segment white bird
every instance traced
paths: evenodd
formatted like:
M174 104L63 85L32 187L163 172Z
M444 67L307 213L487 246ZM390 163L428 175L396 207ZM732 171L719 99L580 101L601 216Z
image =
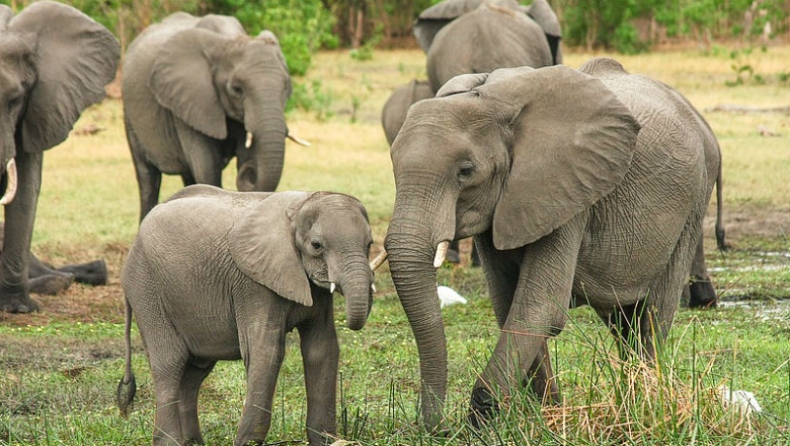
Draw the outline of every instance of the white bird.
M451 305L460 303L461 304L466 304L467 300L462 296L454 290L446 286L437 285L437 290L438 294L441 304L441 308Z
M723 385L718 388L723 404L726 405L732 404L734 408L740 411L742 415L749 415L753 412L761 412L762 408L756 399L754 393L743 390L737 390L733 391L726 386Z

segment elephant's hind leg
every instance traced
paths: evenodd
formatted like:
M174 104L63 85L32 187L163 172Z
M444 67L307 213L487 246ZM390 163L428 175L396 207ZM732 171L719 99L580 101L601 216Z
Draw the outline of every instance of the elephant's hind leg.
M181 381L180 391L181 395L179 403L181 430L186 444L204 444L200 430L197 407L199 389L203 381L213 369L216 363L212 361L204 364L195 364L191 362L186 365Z
M687 299L689 308L696 308L717 307L717 297L716 292L710 280L707 269L704 256L704 244L702 234L700 234L698 241L696 250L690 273L691 281L684 289L684 299Z
M165 445L170 446L184 444L184 440L181 419L181 399L185 391L181 388L186 371L189 358L189 354L186 347L174 331L160 326L147 326L138 317L138 324L148 355L155 392L155 411L153 442L155 446ZM147 337L149 330L152 335ZM144 312L136 311L138 315Z

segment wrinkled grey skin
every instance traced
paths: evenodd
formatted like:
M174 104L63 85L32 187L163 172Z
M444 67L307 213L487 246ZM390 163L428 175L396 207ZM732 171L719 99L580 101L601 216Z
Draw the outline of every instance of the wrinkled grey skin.
M133 310L147 353L155 386L156 404L154 445L202 443L197 414L197 396L200 385L218 360L244 360L247 373L247 395L234 445L263 442L269 429L276 378L284 356L286 333L296 328L300 335L307 393L307 428L310 445L324 444L322 433L335 433L335 393L339 351L335 329L330 282L346 297L347 326L355 331L364 327L372 301L373 274L367 259L372 239L366 212L360 201L346 195L323 192L242 193L225 191L209 185L195 185L184 189L151 211L142 224L124 267L122 283L127 303L126 333L127 369L118 389L118 404L124 414L134 395L135 385L130 363L130 324Z
M4 189L7 182L6 166L11 159L15 159L18 173L18 188L15 198L5 209L4 250L0 267L0 311L25 313L38 310L38 306L30 297L30 245L41 182L44 151L64 141L84 109L106 97L104 88L115 76L120 50L115 37L102 26L73 7L46 1L32 4L15 16L8 7L0 4L0 111L0 172Z
M563 63L559 42L561 37L558 18L545 0L536 0L532 5L525 7L512 0L446 0L422 12L415 23L414 33L427 55L427 72L434 93L450 79L457 75L473 73L487 73L500 68L527 66L535 68Z
M394 284L412 328L419 350L424 424L430 429L441 428L447 384L447 349L437 293L433 260L438 243L474 235L501 334L492 356L474 386L472 394L472 421L490 416L498 405L493 395L505 395L531 378L532 390L541 398L558 402L559 395L551 368L546 339L562 331L571 301L590 304L607 325L616 329L624 351L631 347L643 358L654 358L654 343L664 339L671 325L700 238L702 221L719 166L717 141L707 124L677 91L643 76L629 75L615 60L600 58L588 62L578 71L561 66L538 69L520 68L457 77L439 91L436 98L418 102L412 108L391 150L396 186L396 200L385 243Z
M233 17L210 15L200 18L181 12L169 16L160 23L150 26L132 42L124 59L123 79L124 117L128 142L131 150L140 191L140 220L158 203L162 173L180 175L185 185L201 183L222 187L221 171L235 156L238 168L236 186L239 191L272 191L276 189L282 173L287 128L283 111L291 92L291 82L285 60L275 36L267 30L254 38L247 36L238 21ZM247 131L253 135L251 147L246 148Z

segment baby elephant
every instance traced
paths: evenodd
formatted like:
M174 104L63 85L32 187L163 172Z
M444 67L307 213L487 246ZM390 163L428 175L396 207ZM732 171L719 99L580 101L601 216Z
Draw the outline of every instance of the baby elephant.
M155 207L142 223L123 270L122 283L126 298L126 372L118 387L118 405L125 416L136 391L131 365L130 339L131 319L133 311L147 353L155 389L156 412L153 444L203 444L196 410L199 387L218 360L244 360L247 373L247 394L234 445L263 442L270 427L272 403L277 376L284 356L286 333L298 328L305 373L308 437L311 445L323 444L335 430L337 373L339 350L334 323L332 295L336 289L345 295L348 327L357 331L364 326L372 304L373 274L367 261L372 238L365 207L353 197L330 192L232 192L205 185L187 186L165 203Z

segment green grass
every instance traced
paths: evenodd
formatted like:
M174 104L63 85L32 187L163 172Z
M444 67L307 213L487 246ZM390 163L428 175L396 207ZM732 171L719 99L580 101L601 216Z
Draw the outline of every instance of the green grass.
M360 333L345 329L342 297L335 301L341 352L337 431L341 438L364 445L461 444L500 445L547 444L790 444L790 308L783 299L790 297L790 244L785 233L790 224L790 185L787 181L790 125L786 116L769 114L747 115L704 111L718 104L769 106L787 105L787 87L778 74L790 72L790 46L749 53L747 61L767 82L728 87L735 74L726 51L707 54L691 50L617 57L629 71L652 76L678 88L704 113L720 139L724 160L726 225L732 250L721 253L713 249L711 218L706 221L707 258L715 286L724 299L750 302L706 311L680 310L661 355L658 372L618 359L614 340L589 308L572 309L566 330L549 344L565 403L542 409L527 393L513 395L491 427L477 432L464 428L471 386L487 360L498 335L481 271L465 267L445 267L439 271L439 283L450 285L469 299L469 304L444 309L449 352L448 437L435 438L423 432L419 420L419 378L415 343L385 266L376 276L378 292L368 324ZM134 172L123 134L120 102L110 100L87 111L76 128L95 123L107 129L93 136L75 136L47 154L34 241L35 252L57 264L106 258L111 273L109 286L94 288L76 286L56 297L38 297L43 312L24 316L0 315L0 444L27 445L150 444L153 416L152 382L136 332L134 362L139 392L130 419L121 419L114 401L115 388L123 372L123 309L119 278L123 260L137 229L138 198ZM417 50L375 51L371 60L360 61L344 50L319 54L309 75L296 81L310 85L314 111L295 110L287 117L291 132L313 143L308 149L289 143L281 189L334 190L358 196L369 210L376 245L383 243L395 193L388 148L379 120L380 110L390 91L414 78L424 78L424 56ZM201 390L201 422L207 444L227 444L233 439L244 399L244 372L241 363L220 363ZM288 335L288 353L280 375L269 441L304 440L305 400L297 334ZM753 392L765 411L746 420L723 407L716 391L720 384ZM576 68L591 55L568 51L565 64ZM182 187L178 178L164 178L163 197ZM233 187L235 170L231 165L224 174L226 186ZM757 126L764 126L781 136L761 137Z

